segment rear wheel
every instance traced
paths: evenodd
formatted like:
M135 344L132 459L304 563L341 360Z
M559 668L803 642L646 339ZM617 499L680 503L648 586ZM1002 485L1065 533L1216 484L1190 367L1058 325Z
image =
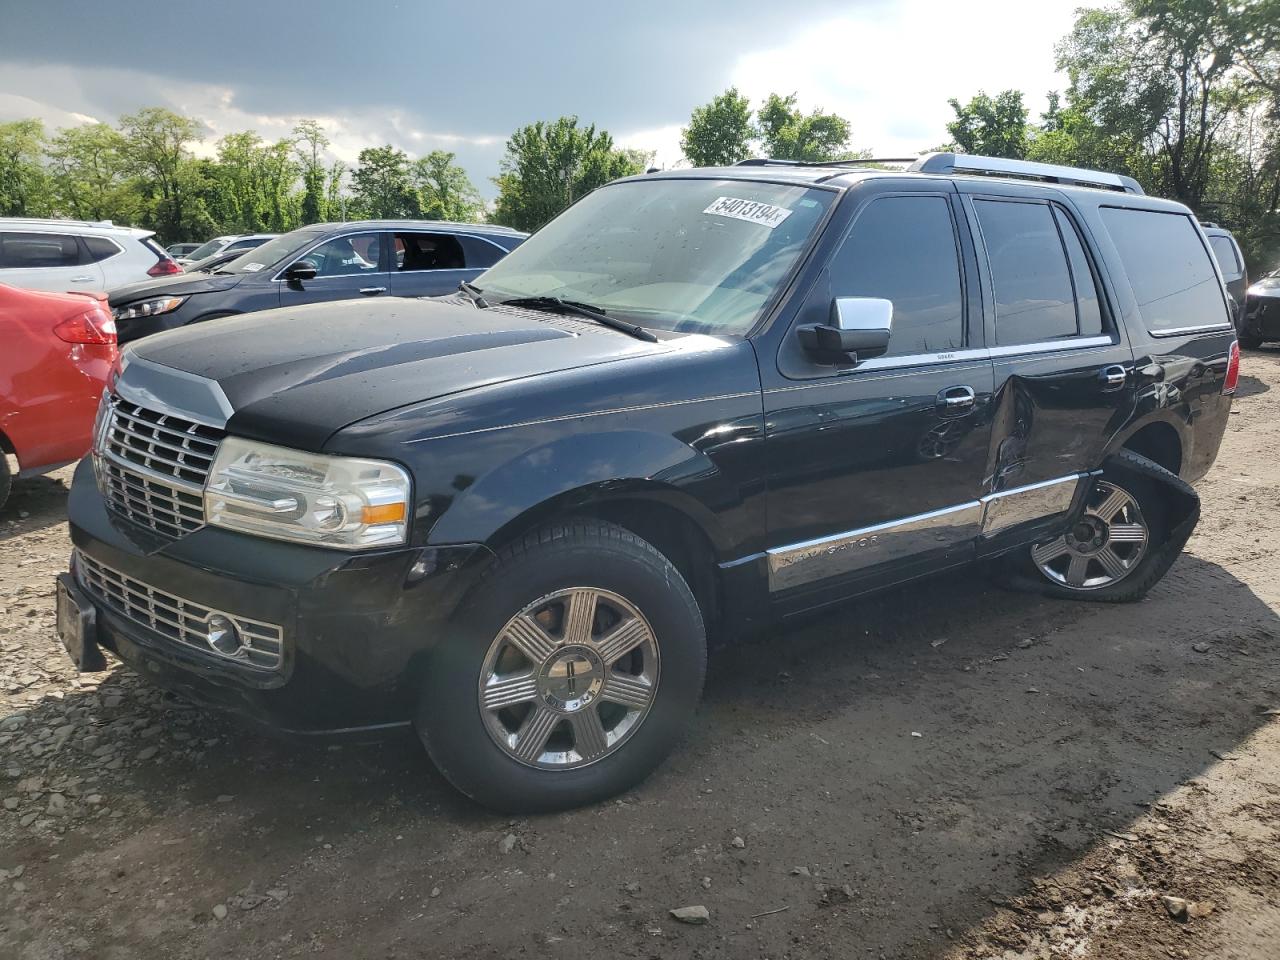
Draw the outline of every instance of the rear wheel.
M7 458L3 451L0 451L0 508L2 508L7 501L11 490L12 480L12 475Z
M1257 349L1262 345L1262 341L1261 337L1241 329L1237 331L1237 338L1241 347L1247 349Z
M425 746L442 773L461 791L487 806L519 813L562 809L599 800L631 787L659 764L683 735L700 696L705 669L705 638L700 611L686 583L671 563L647 542L612 524L584 521L548 528L507 549L474 592L429 663L416 724Z

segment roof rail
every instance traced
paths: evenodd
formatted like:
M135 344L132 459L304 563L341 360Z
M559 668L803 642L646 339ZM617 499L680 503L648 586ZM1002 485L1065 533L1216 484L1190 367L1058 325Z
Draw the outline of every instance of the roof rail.
M1200 220L1200 225L1205 228L1215 229L1219 229L1220 227L1218 223L1213 221L1205 220Z
M1035 180L1065 185L1089 187L1141 195L1145 193L1138 182L1131 177L1100 171L1020 160L951 153L931 153L919 157L908 169L914 172L945 174L955 173L982 176L996 176Z
M75 219L50 217L46 218L36 217L0 217L1 221L22 223L39 224L81 226L101 227L105 228L117 226L110 220L89 221Z
M733 165L746 166L767 166L771 165L809 167L839 167L844 166L857 167L872 164L894 163L909 164L916 161L917 157L907 157L903 158L862 158L839 160L808 161L768 158L750 158L739 161Z

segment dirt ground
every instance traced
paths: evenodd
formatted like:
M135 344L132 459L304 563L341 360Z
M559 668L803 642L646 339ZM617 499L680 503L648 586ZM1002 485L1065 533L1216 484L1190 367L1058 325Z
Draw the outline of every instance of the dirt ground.
M1280 467L1280 352L1250 352L1220 462L1201 486L1205 515L1184 556L1144 603L1117 607L1043 600L993 591L978 574L928 581L713 656L704 705L688 741L655 776L621 800L562 815L514 820L483 812L451 791L410 738L378 744L283 744L156 693L123 668L77 678L53 635L52 583L70 551L63 515L69 471L20 484L0 523L0 958L586 958L1168 958L1273 959L1280 956ZM709 923L681 924L670 909L705 905Z

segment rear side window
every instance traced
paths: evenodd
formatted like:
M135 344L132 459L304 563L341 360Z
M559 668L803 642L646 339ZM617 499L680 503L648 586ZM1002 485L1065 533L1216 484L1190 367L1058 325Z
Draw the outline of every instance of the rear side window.
M887 356L945 352L963 347L964 312L956 238L948 200L930 195L876 198L861 214L830 265L830 285L832 297L874 297L888 299L894 303L893 328Z
M1227 237L1219 235L1209 236L1210 246L1226 279L1237 279L1242 273L1234 243Z
M46 268L75 266L79 264L80 254L75 236L55 234L6 232L0 235L0 268Z
M396 232L395 236L396 266L397 271L416 271L462 269L470 266L459 238L448 234Z
M1101 210L1103 220L1115 244L1143 320L1151 332L1158 333L1226 324L1230 322L1222 289L1212 263L1194 222L1184 214L1106 207Z
M120 253L122 249L111 240L104 237L86 236L83 240L88 251L88 262L95 263L105 260Z
M1062 239L1067 250L1076 300L1079 334L1083 336L1100 336L1103 332L1102 308L1099 299L1095 276L1077 229L1063 210L1055 206L1053 210Z
M990 267L995 303L996 344L1004 346L1027 344L1077 336L1079 331L1071 273L1053 210L1047 204L1006 201L976 200L975 204Z

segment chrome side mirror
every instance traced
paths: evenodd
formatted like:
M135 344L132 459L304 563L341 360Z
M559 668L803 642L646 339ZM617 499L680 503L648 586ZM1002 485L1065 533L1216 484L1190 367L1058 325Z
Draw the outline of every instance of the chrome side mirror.
M883 354L888 348L892 328L893 304L887 299L862 297L833 298L829 323L804 325L798 328L802 348L817 362L827 364L856 362Z

